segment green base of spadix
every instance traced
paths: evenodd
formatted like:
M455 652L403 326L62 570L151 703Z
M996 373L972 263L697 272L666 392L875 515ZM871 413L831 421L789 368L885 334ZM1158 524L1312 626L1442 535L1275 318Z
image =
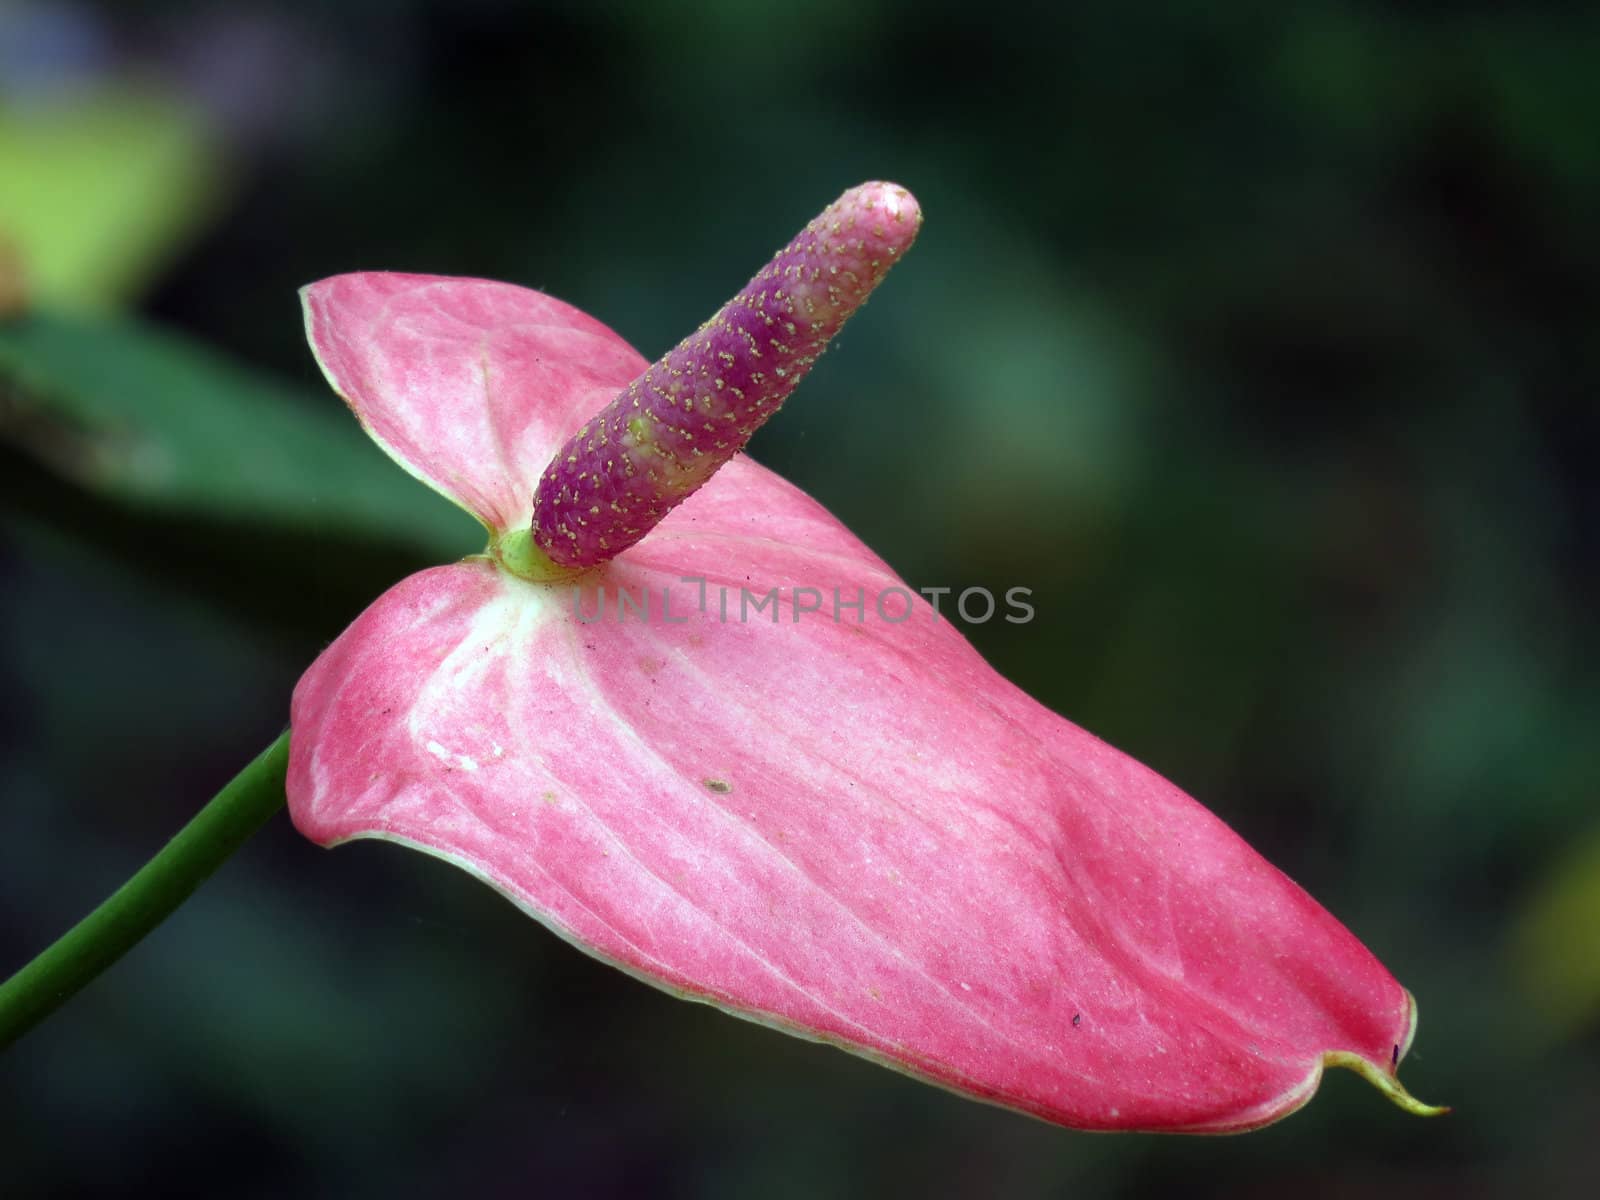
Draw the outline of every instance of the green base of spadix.
M531 527L521 527L491 538L487 555L510 573L528 581L542 583L557 582L575 577L587 568L576 568L559 565L549 558L534 542Z

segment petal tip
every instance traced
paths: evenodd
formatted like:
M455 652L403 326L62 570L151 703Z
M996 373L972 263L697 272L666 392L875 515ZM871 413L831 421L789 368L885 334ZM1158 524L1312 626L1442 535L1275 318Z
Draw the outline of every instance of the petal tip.
M1452 1111L1450 1107L1426 1104L1410 1094L1390 1069L1381 1066L1358 1054L1347 1051L1329 1051L1322 1056L1323 1067L1340 1067L1352 1070L1381 1092L1398 1107L1413 1115L1427 1117L1440 1116Z
M1418 1020L1418 1007L1410 989L1402 989L1407 1005L1406 1026L1400 1041L1395 1043L1390 1061L1386 1064L1378 1063L1353 1051L1329 1051L1322 1056L1323 1067L1340 1067L1354 1071L1399 1107L1412 1115L1427 1117L1444 1115L1452 1111L1450 1106L1429 1105L1415 1098L1398 1080L1397 1073L1399 1063L1409 1051L1416 1032Z

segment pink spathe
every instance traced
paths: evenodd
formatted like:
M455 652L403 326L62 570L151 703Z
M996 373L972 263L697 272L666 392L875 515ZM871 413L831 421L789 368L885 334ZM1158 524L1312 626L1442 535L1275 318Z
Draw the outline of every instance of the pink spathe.
M382 595L310 668L293 694L289 803L297 827L321 845L379 836L435 854L479 876L568 941L654 985L804 1036L829 1042L965 1093L1075 1128L1237 1130L1272 1122L1309 1100L1325 1064L1351 1065L1412 1111L1424 1111L1393 1079L1415 1024L1411 997L1351 933L1205 809L1140 764L1042 707L997 674L919 597L908 619L883 619L872 598L905 584L810 497L741 456L668 514L646 540L571 582L529 583L486 555L419 573ZM495 536L528 523L539 472L566 440L644 369L640 356L595 320L537 292L481 281L370 273L328 279L305 290L310 341L329 379L372 433L403 466L480 517ZM778 594L777 614L719 612L719 589ZM616 611L620 591L651 605L649 620ZM796 588L826 596L821 611L797 613ZM834 613L833 594L866 604Z

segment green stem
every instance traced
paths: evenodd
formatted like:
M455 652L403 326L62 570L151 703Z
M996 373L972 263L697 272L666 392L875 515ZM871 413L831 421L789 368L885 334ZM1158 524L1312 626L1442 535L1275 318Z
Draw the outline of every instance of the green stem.
M107 900L0 987L0 1051L6 1048L95 978L178 908L204 881L285 803L284 783L288 759L289 731L254 759L153 858Z

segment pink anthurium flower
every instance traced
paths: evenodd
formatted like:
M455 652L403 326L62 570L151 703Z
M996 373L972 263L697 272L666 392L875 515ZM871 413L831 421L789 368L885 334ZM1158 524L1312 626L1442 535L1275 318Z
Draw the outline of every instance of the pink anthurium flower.
M1416 1023L1412 997L1345 928L1206 810L1153 772L1039 705L992 671L956 630L814 501L738 452L918 231L921 211L902 188L871 183L847 192L708 323L653 367L601 323L541 293L495 282L379 273L336 276L304 290L309 339L324 372L370 433L403 467L477 516L490 531L485 553L409 577L380 598L311 666L294 693L288 795L294 822L318 844L382 837L457 863L578 947L666 991L856 1053L963 1093L1076 1128L1227 1131L1259 1127L1305 1104L1329 1064L1354 1068L1408 1109L1426 1113L1394 1077Z

